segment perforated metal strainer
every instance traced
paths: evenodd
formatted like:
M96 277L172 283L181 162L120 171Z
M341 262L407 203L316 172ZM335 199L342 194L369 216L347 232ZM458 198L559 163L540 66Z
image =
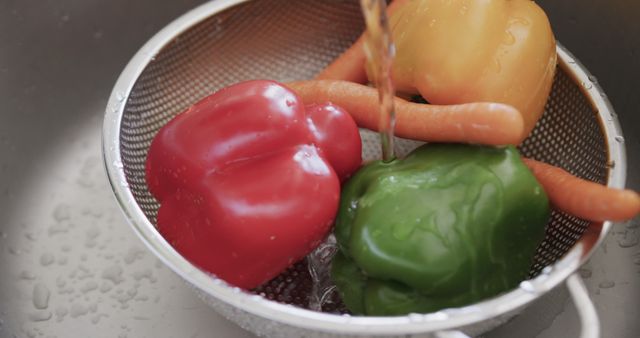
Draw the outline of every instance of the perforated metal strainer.
M144 170L147 150L156 132L174 116L203 97L227 85L244 80L262 78L286 81L310 78L353 42L363 29L358 0L299 0L294 3L286 0L217 0L198 7L167 26L143 46L130 62L119 78L109 101L105 118L103 140L105 165L115 194L126 216L141 239L162 261L187 281L206 302L232 321L259 335L283 337L371 336L402 336L440 337L482 333L504 322L541 295L566 281L583 318L583 336L598 336L598 320L576 271L587 259L609 230L611 223L591 223L560 213L554 213L543 242L539 247L530 274L531 279L522 283L520 287L493 299L458 309L396 317L358 317L343 315L339 303L332 303L320 312L306 309L311 285L305 262L299 263L254 293L241 291L197 269L175 251L155 229L158 205L147 189ZM558 46L559 64L552 92L543 118L520 149L523 155L562 167L578 176L621 189L625 182L626 164L623 144L616 141L622 135L616 118L601 88L591 81L588 73L563 47ZM363 131L364 157L370 159L380 156L377 135ZM416 146L416 142L400 140L397 145L400 156Z

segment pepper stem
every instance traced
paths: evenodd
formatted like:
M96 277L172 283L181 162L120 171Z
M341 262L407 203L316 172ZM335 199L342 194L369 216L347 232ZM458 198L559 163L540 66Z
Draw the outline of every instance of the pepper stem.
M395 54L395 48L392 41L386 11L386 4L385 0L361 0L361 4L366 26L365 52L367 59L367 65L370 75L372 75L374 84L378 90L378 94L380 110L379 128L381 139L383 162L389 162L395 159L394 148L394 139L395 117L394 104L395 90L391 76L391 69L393 58Z

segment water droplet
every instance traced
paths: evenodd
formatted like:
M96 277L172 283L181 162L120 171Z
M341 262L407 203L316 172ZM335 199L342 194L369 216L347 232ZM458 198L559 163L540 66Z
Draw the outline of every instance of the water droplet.
M66 280L60 276L59 275L56 279L56 286L59 288L63 288L66 284Z
M109 281L103 281L102 285L100 287L100 292L103 293L109 292L113 287L113 283Z
M639 238L635 236L630 236L626 235L623 239L618 240L618 243L620 247L624 248L628 248L636 246L639 242Z
M519 287L525 291L525 292L532 293L537 293L539 292L535 286L534 284L529 281L524 281L520 283Z
M88 309L87 307L82 304L78 303L73 303L70 308L70 309L69 313L72 318L76 318L87 314L89 310Z
M116 96L117 101L121 102L124 101L125 97L125 96L123 92L118 92L117 91Z
M43 266L47 266L51 264L55 261L55 258L53 254L49 253L45 253L41 255L40 260L40 264Z
M447 320L450 318L449 314L443 311L437 311L439 312L432 313L428 315L430 320L441 321Z
M136 261L136 260L141 259L144 257L144 251L137 247L130 247L123 257L123 261L127 264L131 264Z
M599 283L598 287L604 289L606 289L611 288L615 286L615 282L608 280L606 280Z
M91 323L94 324L98 324L101 318L105 317L109 317L109 315L104 313L99 313L101 314L97 314L91 318Z
M29 231L24 234L25 238L26 238L31 241L36 241L38 239L38 235L34 233Z
M55 314L58 322L62 321L64 318L68 313L68 311L66 307L62 306L58 306L55 310Z
M97 238L100 234L101 232L99 227L95 226L94 226L87 230L86 234L86 238L91 240Z
M541 272L542 274L546 274L546 275L550 274L553 270L553 267L551 266L546 266Z
M138 270L140 271L135 271L132 276L133 276L134 280L139 281L143 279L146 279L150 281L155 280L155 278L151 269L147 268L148 269Z
M410 237L413 232L414 232L415 228L414 224L398 222L393 226L392 230L392 234L395 239L400 240L404 240Z
M136 297L135 296L134 300L142 302L145 302L149 300L148 296L144 295L140 295Z
M70 209L69 205L63 203L56 206L53 212L53 217L56 222L59 222L70 219Z
M512 20L512 23L517 23L526 26L530 25L530 22L526 19L521 17L517 17Z
M616 284L614 281L606 280L599 283L601 284L598 284L598 287L602 289L609 289L617 285Z
M626 222L625 227L628 229L636 229L640 228L640 220L636 221L633 220Z
M88 293L94 290L98 289L98 283L94 281L87 281L79 290L84 294Z
M214 20L214 24L213 33L219 32L223 28L222 25L223 21L222 18L218 17L215 17Z
M506 31L504 36L503 39L503 43L506 45L512 45L514 44L516 40L514 36L511 32L507 31Z
M32 321L36 322L40 322L49 320L52 316L52 315L51 311L47 310L44 310L40 311L35 311L29 314L29 319Z
M492 71L496 73L500 73L501 71L501 64L499 60L500 59L495 58L491 64L490 67Z
M625 142L624 141L624 137L619 135L617 137L616 135L614 139L618 142L621 143Z
M102 274L102 278L110 281L115 284L118 284L125 280L122 276L123 270L121 266L117 265L113 265L103 270Z
M408 316L409 320L412 322L419 323L424 321L424 315L415 313L410 313Z
M42 283L36 283L33 288L32 297L33 304L36 309L47 309L50 295L49 289Z
M8 249L9 253L13 255L19 255L23 252L21 250L16 248L12 246L11 245Z
M592 275L592 271L588 269L584 268L579 269L579 271L582 278L587 279L591 277Z
M68 228L70 224L70 223L66 222L57 223L53 225L50 226L47 230L49 237L53 236L60 233L67 233L69 229Z
M32 280L36 279L36 275L32 272L30 271L24 270L20 273L19 278L21 279L28 280Z
M157 269L161 269L163 265L162 266L162 261L158 259L156 259L154 265L155 268Z
M589 82L590 81L594 83L597 83L598 81L596 76L592 75L588 75Z
M582 86L587 90L591 90L593 87L592 83L588 82L582 82Z
M569 64L576 64L576 61L573 59L568 59L567 62Z

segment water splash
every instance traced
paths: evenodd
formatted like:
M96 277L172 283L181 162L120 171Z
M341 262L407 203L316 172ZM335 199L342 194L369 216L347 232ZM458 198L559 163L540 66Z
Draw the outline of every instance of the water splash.
M391 73L392 62L395 54L395 49L392 40L386 13L386 2L383 0L361 0L361 5L366 25L366 32L365 53L367 57L369 69L371 72L375 86L378 90L378 94L380 106L380 114L379 127L381 138L383 158L384 162L389 162L395 158L394 149L394 139L395 117L394 105L395 89L392 82Z
M337 251L337 242L335 236L331 233L326 241L319 245L312 253L307 256L308 269L312 280L312 289L309 298L309 309L317 311L322 311L323 306L332 296L336 290L336 287L331 280L330 275L330 263Z

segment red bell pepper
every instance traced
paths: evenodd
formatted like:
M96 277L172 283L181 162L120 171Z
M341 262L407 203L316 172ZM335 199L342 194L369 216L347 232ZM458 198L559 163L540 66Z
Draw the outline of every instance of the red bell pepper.
M337 211L340 193L340 183L361 165L361 143L356 124L346 112L330 103L305 107L295 93L274 81L248 81L225 88L204 99L173 119L161 129L152 142L147 158L146 177L151 192L161 204L157 219L158 229L172 246L195 265L237 286L249 289L266 282L303 257L321 242L330 229Z

